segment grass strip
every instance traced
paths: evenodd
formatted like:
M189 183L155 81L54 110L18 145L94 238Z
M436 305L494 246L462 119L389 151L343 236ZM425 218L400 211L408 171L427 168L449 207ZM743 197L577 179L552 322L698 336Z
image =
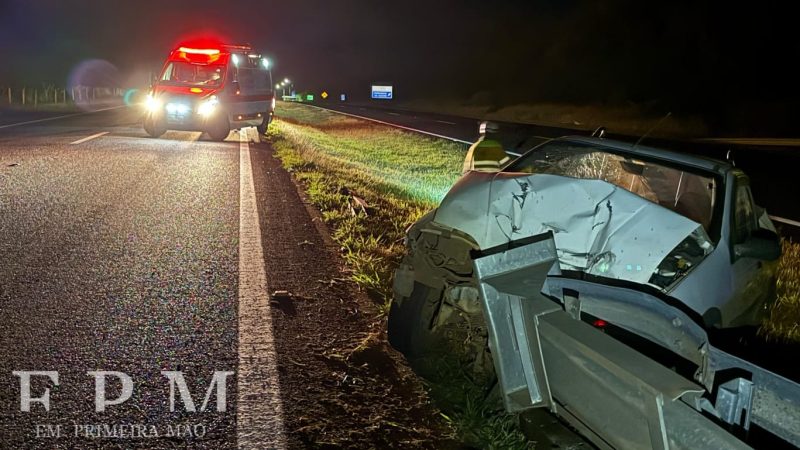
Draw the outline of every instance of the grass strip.
M406 228L437 205L449 188L459 177L467 146L300 105L281 104L277 113L279 118L271 128L269 138L284 167L302 184L310 200L320 211L351 272L350 277L372 297L382 314L387 313L391 297L392 272L401 259L405 250L403 243ZM444 420L455 428L461 441L471 447L497 449L523 449L531 446L519 429L516 416L506 414L498 404L485 401L489 393L473 382L469 373L455 362L446 362L439 366L428 386Z

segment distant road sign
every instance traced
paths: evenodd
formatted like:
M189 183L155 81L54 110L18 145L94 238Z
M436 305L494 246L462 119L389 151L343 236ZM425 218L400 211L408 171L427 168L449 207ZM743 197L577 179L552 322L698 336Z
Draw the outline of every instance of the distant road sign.
M307 94L306 96L306 100L309 101L313 101L314 99L314 95L312 94Z
M323 99L327 99L328 95L329 94L325 91L324 90L321 94L321 96Z
M371 91L371 99L393 99L393 86L389 85L377 85L373 84Z
M340 94L340 101L346 101L346 94Z

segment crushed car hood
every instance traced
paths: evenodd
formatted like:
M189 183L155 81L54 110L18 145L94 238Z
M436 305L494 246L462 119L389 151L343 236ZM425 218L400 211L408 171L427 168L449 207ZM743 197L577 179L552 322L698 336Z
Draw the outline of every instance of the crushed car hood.
M601 180L581 179L545 174L535 174L470 172L460 179L443 200L434 217L435 222L468 233L482 250L549 231L553 231L561 269L580 271L594 275L639 283L646 283L662 261L683 241L692 235L703 241L699 244L708 250L713 245L700 224L617 186Z

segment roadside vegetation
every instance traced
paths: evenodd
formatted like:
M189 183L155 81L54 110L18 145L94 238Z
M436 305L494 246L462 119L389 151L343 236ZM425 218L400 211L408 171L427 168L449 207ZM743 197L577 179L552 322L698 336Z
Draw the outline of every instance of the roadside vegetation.
M766 338L781 341L800 343L800 243L782 240L783 252L777 268L777 283L776 290L777 298L776 303L770 312L770 318L764 322L760 331Z
M303 184L310 199L319 209L352 272L352 279L372 294L382 312L387 312L391 296L391 274L402 256L404 229L437 204L458 177L465 149L463 145L426 137L300 105L288 104L280 106L279 119L271 130L273 144L284 165Z
M350 277L370 294L382 313L387 313L391 296L392 272L402 257L404 230L436 205L459 176L466 146L420 135L298 104L284 103L277 110L278 119L270 130L270 139L284 166L302 183L309 198L320 211L351 272ZM521 434L514 418L499 411L494 403L485 401L487 393L473 384L466 369L445 363L429 387L443 413L443 417L455 427L466 444L486 448L525 448L530 445ZM783 241L783 256L778 264L777 303L759 332L769 340L800 342L800 244Z
M424 136L306 106L283 103L277 110L278 119L271 128L270 139L282 163L304 187L309 199L320 211L351 272L349 276L371 295L382 315L387 313L391 296L392 272L402 257L405 229L436 205L459 176L466 149L464 145ZM499 404L487 400L489 393L472 381L470 371L453 360L440 365L429 381L430 391L445 420L456 429L461 441L469 447L501 449L523 449L531 446L519 429L515 416L505 414Z

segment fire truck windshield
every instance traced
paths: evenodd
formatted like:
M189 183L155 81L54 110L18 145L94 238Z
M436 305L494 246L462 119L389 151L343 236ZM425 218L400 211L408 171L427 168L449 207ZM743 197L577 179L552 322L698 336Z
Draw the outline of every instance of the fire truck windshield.
M176 61L169 63L162 74L161 81L170 84L188 85L197 86L210 86L217 87L221 85L225 72L225 65L220 64L216 65L202 65L185 62Z

